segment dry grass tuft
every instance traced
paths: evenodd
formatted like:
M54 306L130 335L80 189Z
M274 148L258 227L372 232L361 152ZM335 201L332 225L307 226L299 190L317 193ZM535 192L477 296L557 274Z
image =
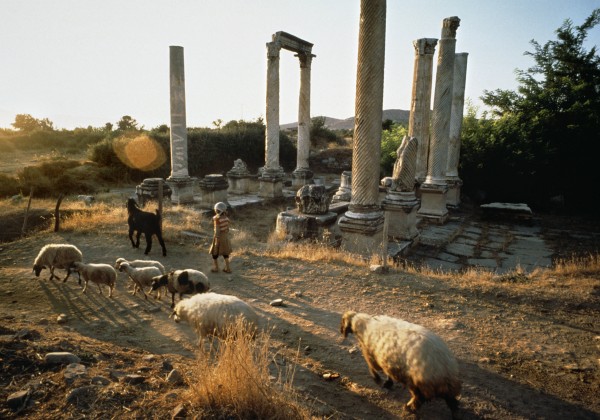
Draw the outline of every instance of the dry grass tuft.
M321 244L313 243L289 242L278 242L269 240L267 248L264 252L265 256L273 258L290 259L297 259L308 262L338 262L360 267L367 267L370 261L353 254L336 248L332 248Z
M197 361L188 380L190 389L184 397L191 402L193 411L198 411L201 418L276 419L301 419L310 418L308 410L299 403L292 385L293 373L288 371L284 376L280 371L277 378L273 377L269 371L269 366L274 358L270 351L270 336L266 333L259 334L255 339L245 331L242 320L231 327L226 337L208 351L199 353Z
M575 257L568 259L558 260L555 264L553 271L554 275L569 276L600 276L600 254L590 254L584 257Z

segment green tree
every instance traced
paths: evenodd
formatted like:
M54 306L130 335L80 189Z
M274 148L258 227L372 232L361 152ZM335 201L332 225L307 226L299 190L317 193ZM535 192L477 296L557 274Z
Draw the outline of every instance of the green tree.
M117 122L117 126L119 130L124 131L132 130L136 130L138 129L138 125L137 121L130 116L129 115L125 115Z
M600 181L596 160L600 152L600 62L595 45L587 50L584 43L590 30L600 22L600 9L595 9L581 26L576 26L568 19L556 30L557 38L542 45L532 39L533 52L526 52L535 62L528 70L517 70L518 91L505 90L485 91L481 99L491 108L491 121L484 119L478 133L487 137L476 141L473 137L477 130L471 131L466 142L467 155L476 151L468 148L477 144L479 157L495 160L496 164L467 161L463 167L472 170L475 165L487 165L484 176L477 179L496 179L493 193L502 198L525 199L539 205L545 204L552 195L563 195L566 204L575 209L591 209L600 199L597 186ZM504 182L504 187L497 184Z
M382 129L381 148L381 155L380 164L382 175L387 176L391 176L394 164L397 158L396 152L404 137L408 133L407 128L400 124L393 124L387 129Z
M37 119L33 117L29 114L17 114L15 118L15 122L11 125L20 131L28 133L38 130L47 131L54 131L53 124L48 118L41 119Z

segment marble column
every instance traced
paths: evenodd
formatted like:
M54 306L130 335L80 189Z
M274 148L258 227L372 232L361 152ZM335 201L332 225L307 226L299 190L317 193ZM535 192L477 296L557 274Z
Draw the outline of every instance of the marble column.
M385 53L386 0L361 0L357 72L355 111L355 120L352 163L352 196L348 211L340 218L339 227L342 233L342 245L346 250L366 256L381 252L383 243L387 247L387 241L382 241L384 216L379 204L379 164L381 152L381 130L382 115Z
M268 60L267 75L266 114L265 165L259 178L259 195L262 197L278 197L282 196L283 180L284 173L279 164L279 133L280 129L279 122L279 66L281 45L276 42L270 42L266 44L267 46L267 56Z
M297 154L297 165L292 174L292 186L297 187L310 183L314 175L309 166L310 138L310 105L311 83L311 63L314 55L307 53L298 54L300 65L300 87L299 100L298 123Z
M456 32L461 20L457 17L444 18L439 47L433 108L427 174L425 181L421 186L421 206L418 212L418 216L438 224L443 224L448 220L446 174L450 128L450 119L453 93L455 52L456 44Z
M409 120L408 136L417 138L418 142L418 149L416 163L416 171L415 176L418 184L424 183L427 172L427 159L429 148L430 116L433 70L433 57L438 40L434 38L422 38L414 41L413 43L415 50L414 69L411 106Z
M179 204L192 203L194 200L193 191L194 180L189 176L188 169L188 149L186 119L184 58L184 52L183 47L177 46L170 46L170 112L171 120L170 137L171 159L171 172L170 177L166 180L172 191L171 199L173 203Z
M460 204L460 194L462 181L459 177L458 170L461 142L461 133L463 117L466 80L466 76L468 53L455 53L454 74L453 93L448 153L447 169L446 173L448 189L447 198L447 206L452 207L458 207Z

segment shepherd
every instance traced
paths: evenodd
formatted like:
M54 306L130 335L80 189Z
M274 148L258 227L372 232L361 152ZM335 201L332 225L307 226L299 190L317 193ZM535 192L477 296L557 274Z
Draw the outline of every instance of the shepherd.
M229 256L232 250L229 238L229 220L227 216L227 206L224 202L219 202L214 205L215 216L213 217L214 231L213 240L209 252L212 256L213 262L213 267L211 268L211 272L219 272L218 259L219 256L223 256L225 267L222 272L231 273L229 262Z

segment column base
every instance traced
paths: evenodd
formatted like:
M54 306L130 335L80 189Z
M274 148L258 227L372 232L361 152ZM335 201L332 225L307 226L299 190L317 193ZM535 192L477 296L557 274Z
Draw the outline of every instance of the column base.
M426 183L421 185L421 206L417 212L417 216L437 224L443 224L448 220L449 214L446 204L446 197L448 189L447 185L430 184Z
M283 196L283 172L274 172L272 173L266 170L265 170L259 178L259 185L258 196L265 198L278 198Z
M172 203L177 204L189 204L194 202L194 184L197 178L187 177L170 177L165 180L171 189L171 199Z
M463 185L463 181L457 177L449 177L447 180L448 191L447 196L447 206L453 208L458 208L460 205L460 200L461 186Z
M342 233L342 248L349 252L358 254L367 257L376 253L382 254L384 215L382 211L377 210L367 213L360 213L348 210L339 220L338 225Z
M414 192L397 192L391 191L382 202L382 207L385 211L385 215L388 225L388 238L399 239L405 241L412 241L417 239L419 235L417 227L417 211L419 203L415 196Z
M336 213L330 212L318 215L310 215L301 213L297 210L289 210L278 214L276 225L276 231L281 234L293 240L297 240L310 238L311 239L323 237L324 230L335 224L337 217Z
M304 185L310 184L313 179L314 173L310 169L304 168L297 168L292 173L292 187L301 187Z

